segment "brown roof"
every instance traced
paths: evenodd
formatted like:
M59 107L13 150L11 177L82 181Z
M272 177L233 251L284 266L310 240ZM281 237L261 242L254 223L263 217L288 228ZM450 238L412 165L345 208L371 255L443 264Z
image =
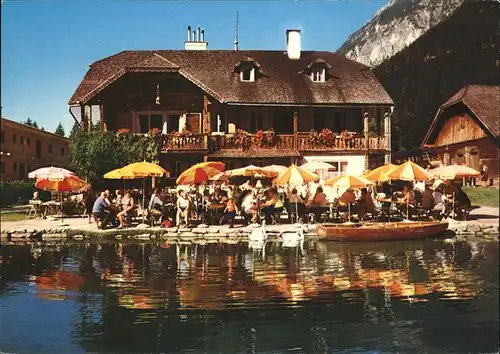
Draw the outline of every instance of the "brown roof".
M466 106L473 114L486 131L496 138L500 137L500 86L496 85L467 85L461 89L445 102L439 109L423 141L422 146L427 143L437 124L441 116L441 112L448 107L460 103Z
M177 71L213 97L222 102L232 103L295 104L383 104L392 105L393 101L368 67L331 52L321 51L303 51L299 60L290 60L284 51L243 51L221 50L193 51L177 50L160 50L156 51L124 51L93 63L69 102L71 104L84 103L126 73L140 71L150 72ZM255 82L241 82L234 68L241 61L249 58L258 63L264 75L258 77ZM314 61L327 64L329 77L325 83L313 83L308 76L299 73Z
M51 139L55 139L62 140L68 143L69 143L69 139L65 137L56 134L48 131L42 130L39 128L32 127L23 123L17 122L7 118L1 117L0 120L0 125L10 126L16 128L23 128L31 131L36 134L40 135L44 135L50 137Z

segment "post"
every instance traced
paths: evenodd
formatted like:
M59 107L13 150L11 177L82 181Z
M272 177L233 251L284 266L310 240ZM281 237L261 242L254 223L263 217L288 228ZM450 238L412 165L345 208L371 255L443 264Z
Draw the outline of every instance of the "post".
M88 118L88 129L89 131L92 130L93 126L92 119L92 105L88 105L90 106L87 106L89 111Z
M391 119L392 111L390 115L387 111L384 115L384 135L386 143L385 164L387 164L391 163Z
M103 105L101 102L99 105L99 116L100 130L103 131L107 131L107 127L104 118L104 112Z
M365 163L364 169L366 172L369 168L369 119L369 115L365 108L363 118L364 133L365 153Z
M85 107L84 105L80 105L80 121L82 129L86 132L87 130L87 123Z
M297 150L298 146L298 112L294 112L293 117L293 129L294 133L293 144L295 150Z

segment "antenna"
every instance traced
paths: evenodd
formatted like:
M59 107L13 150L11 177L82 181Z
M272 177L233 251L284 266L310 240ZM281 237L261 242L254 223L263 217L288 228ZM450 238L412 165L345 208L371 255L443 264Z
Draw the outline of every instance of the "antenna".
M239 17L239 10L237 10L236 18L235 33L235 38L234 45L235 51L238 51L239 47L238 46L239 42L238 41L238 35Z

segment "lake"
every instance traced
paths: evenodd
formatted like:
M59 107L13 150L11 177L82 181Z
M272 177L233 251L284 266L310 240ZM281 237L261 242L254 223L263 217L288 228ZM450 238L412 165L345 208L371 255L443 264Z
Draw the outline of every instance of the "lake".
M497 352L499 347L499 239L492 241L470 238L462 241L431 240L418 242L368 243L305 242L302 247L285 247L279 242L250 246L244 243L232 244L180 245L157 242L126 242L106 243L84 242L57 243L49 242L3 245L1 250L0 311L0 350L4 352L27 353L123 353L127 352L206 353L395 353L462 353Z

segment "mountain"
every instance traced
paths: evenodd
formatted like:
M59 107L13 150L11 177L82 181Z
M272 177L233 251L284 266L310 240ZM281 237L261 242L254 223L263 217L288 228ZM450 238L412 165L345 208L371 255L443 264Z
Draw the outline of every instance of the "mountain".
M465 1L469 2L472 0L391 0L383 7L362 27L351 35L343 45L338 49L337 53L372 67L379 65L386 59L391 57L411 44L423 34L447 18Z

